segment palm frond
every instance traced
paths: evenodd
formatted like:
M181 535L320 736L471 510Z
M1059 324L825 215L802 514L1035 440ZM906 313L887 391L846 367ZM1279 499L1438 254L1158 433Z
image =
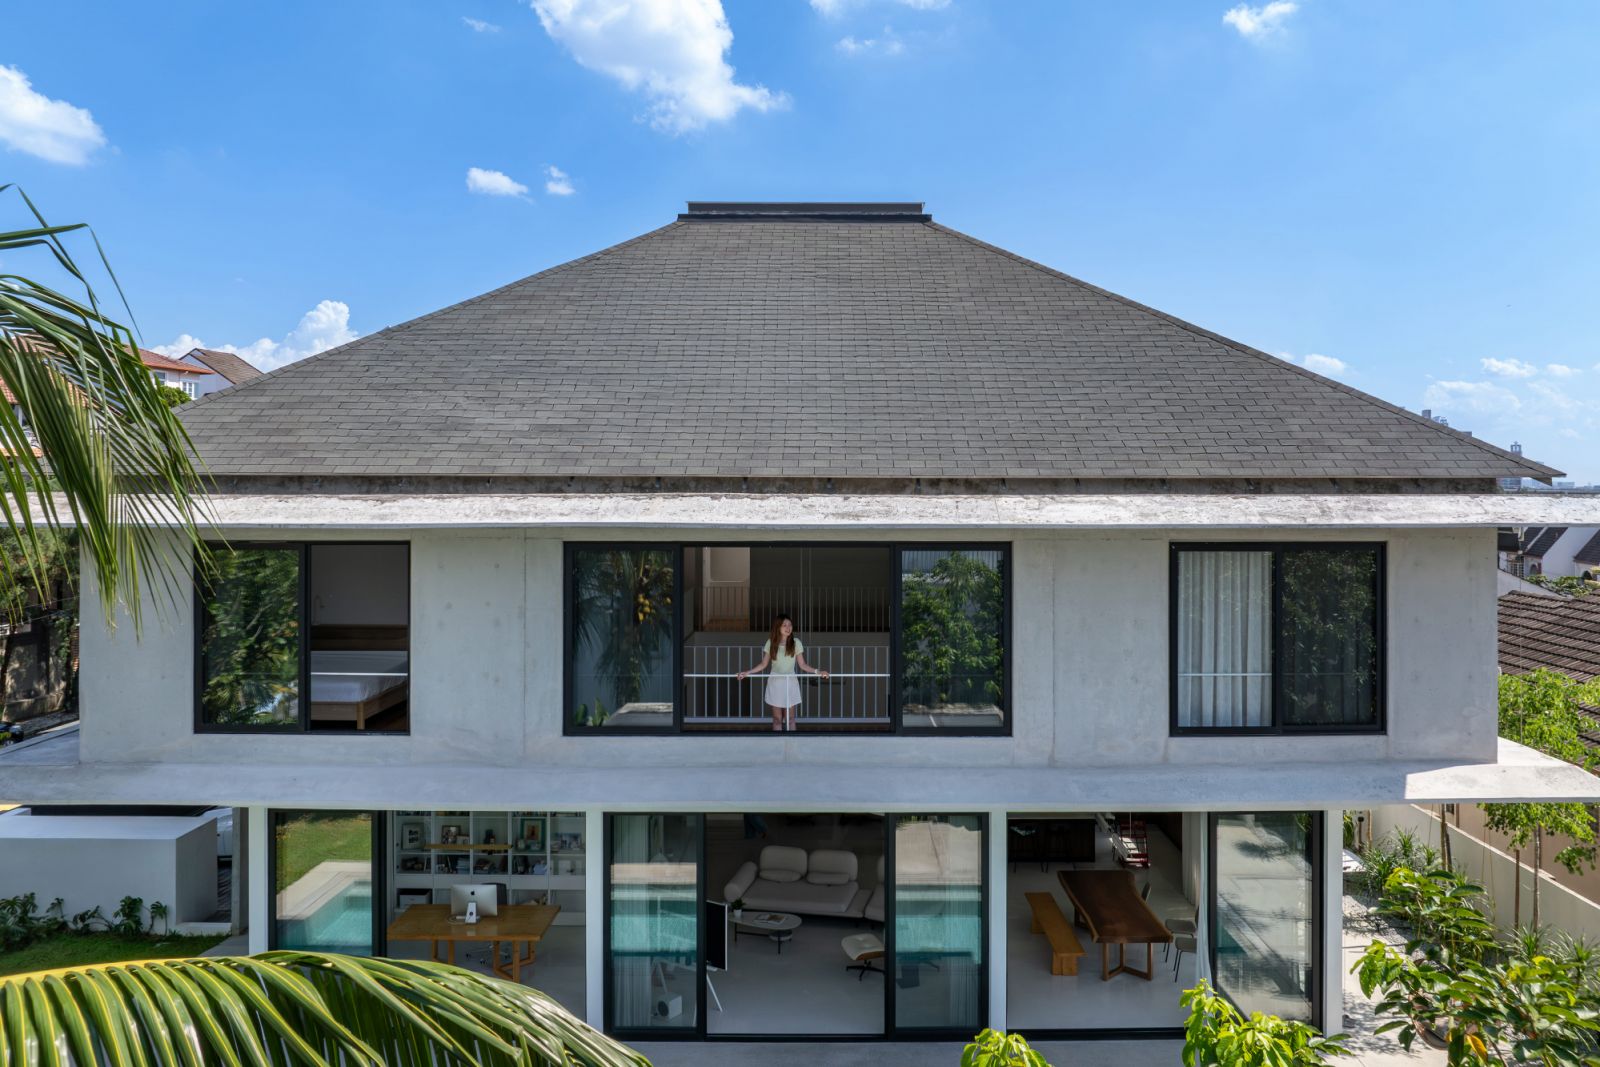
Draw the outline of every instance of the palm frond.
M62 238L87 226L50 226L21 189L0 184L0 195L14 189L33 222L25 228L0 232L0 253L39 251L82 293L76 298L29 274L0 273L0 380L20 411L0 403L0 517L21 542L32 574L0 573L0 580L42 582L37 521L50 530L76 525L95 574L103 610L110 620L120 600L138 626L147 589L156 579L171 601L187 587L189 552L172 553L164 528L176 528L203 563L208 557L199 528L205 515L204 483L186 431L162 398L160 388L142 364L133 332L103 310L86 275L73 258ZM96 239L95 248L120 297L122 292ZM57 492L69 515L57 511Z
M226 957L106 964L0 978L0 1067L88 1067L93 1064L151 1067L346 1067L351 1064L390 1067L572 1067L649 1067L647 1059L577 1020L541 991L444 964L282 951L250 957Z

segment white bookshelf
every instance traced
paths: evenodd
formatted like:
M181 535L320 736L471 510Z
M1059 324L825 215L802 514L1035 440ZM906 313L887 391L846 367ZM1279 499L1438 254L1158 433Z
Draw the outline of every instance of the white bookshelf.
M413 902L448 903L452 884L505 882L512 904L547 902L561 906L556 925L583 925L588 857L584 814L568 812L496 811L403 811L391 813L389 829L392 914ZM451 839L451 830L460 834L459 839Z

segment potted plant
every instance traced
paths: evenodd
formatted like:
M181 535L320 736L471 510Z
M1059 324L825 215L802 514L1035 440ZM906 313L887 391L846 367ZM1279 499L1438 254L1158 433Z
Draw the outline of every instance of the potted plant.
M731 902L732 917L736 922L742 919L743 912L745 905L745 901L740 897Z

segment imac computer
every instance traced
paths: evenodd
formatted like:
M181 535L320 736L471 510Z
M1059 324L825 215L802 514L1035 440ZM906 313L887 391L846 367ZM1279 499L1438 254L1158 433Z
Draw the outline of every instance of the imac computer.
M450 886L450 917L460 920L466 918L469 903L476 903L476 918L481 919L497 916L498 888L496 884L458 884Z

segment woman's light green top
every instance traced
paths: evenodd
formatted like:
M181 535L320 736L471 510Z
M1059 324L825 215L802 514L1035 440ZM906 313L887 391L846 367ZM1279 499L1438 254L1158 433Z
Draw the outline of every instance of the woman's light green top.
M796 658L804 653L804 647L800 640L793 638L794 655L787 654L786 649L789 642L781 642L777 654L773 656L770 639L764 643L762 652L766 655L772 655L771 674L795 674Z

